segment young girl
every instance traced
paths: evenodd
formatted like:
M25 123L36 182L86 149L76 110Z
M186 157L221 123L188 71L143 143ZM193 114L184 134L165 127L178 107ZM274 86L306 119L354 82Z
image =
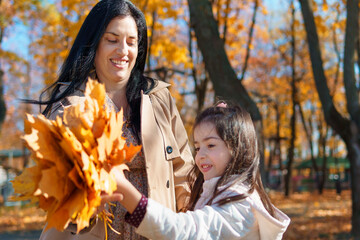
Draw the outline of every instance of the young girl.
M191 192L191 198L185 213L176 213L164 207L155 201L140 194L123 176L120 171L115 169L118 179L118 200L128 211L124 220L137 228L136 232L150 239L280 239L291 221L286 215L272 205L262 185L259 172L259 153L256 134L250 115L243 109L237 106L229 107L225 103L221 103L216 106L208 108L197 117L194 127L194 141L196 153L195 160L196 164L189 176Z

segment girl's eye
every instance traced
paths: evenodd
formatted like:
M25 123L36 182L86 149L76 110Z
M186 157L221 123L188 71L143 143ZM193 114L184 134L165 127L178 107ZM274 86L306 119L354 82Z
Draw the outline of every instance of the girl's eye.
M213 144L208 144L208 148L212 148L216 146Z
M116 39L112 40L114 39L107 39L108 42L113 43L117 43L117 40Z
M195 147L195 152L198 152L200 148L199 147Z

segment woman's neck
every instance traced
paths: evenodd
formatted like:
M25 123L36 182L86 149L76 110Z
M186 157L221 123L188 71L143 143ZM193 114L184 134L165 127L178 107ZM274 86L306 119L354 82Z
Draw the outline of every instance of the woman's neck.
M123 109L124 113L124 115L127 115L128 109L128 104L126 96L126 88L121 88L123 89L109 90L107 88L107 93L109 97L113 102L118 109Z

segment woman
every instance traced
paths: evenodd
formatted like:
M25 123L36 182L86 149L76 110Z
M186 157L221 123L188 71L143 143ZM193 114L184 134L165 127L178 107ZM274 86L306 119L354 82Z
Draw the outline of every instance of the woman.
M64 106L84 102L83 90L89 76L105 84L107 95L107 104L116 110L123 109L126 122L123 128L123 134L126 138L128 144L142 145L142 151L129 165L130 170L126 176L136 187L139 191L175 211L181 210L186 203L188 192L186 185L186 176L192 165L193 160L189 146L187 135L175 104L167 88L170 85L143 76L147 49L147 30L144 16L140 10L127 0L103 0L94 6L85 20L63 65L58 80L50 87L51 95L49 101L38 101L33 103L45 104L47 108L42 112L52 119L61 114ZM63 232L59 232L54 229L43 232L40 239L104 239L104 223L97 222L75 236L76 226L71 226ZM112 225L122 235L118 235L108 228L109 239L144 239L136 234L134 228L124 222L125 209L118 204L113 209L115 218Z

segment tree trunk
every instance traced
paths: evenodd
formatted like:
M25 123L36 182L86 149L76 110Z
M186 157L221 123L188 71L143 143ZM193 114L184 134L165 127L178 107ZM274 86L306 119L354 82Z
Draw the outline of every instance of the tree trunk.
M282 181L282 175L283 169L282 160L281 145L281 141L282 139L280 135L280 122L281 124L280 116L280 112L278 103L275 103L274 110L275 108L276 116L276 131L275 148L275 156L277 156L278 161L279 165L279 169L281 173L281 183Z
M151 34L149 40L148 50L147 59L147 68L150 72L151 67L151 63L152 49L153 42L155 30L155 24L157 20L157 14L156 9L154 12L153 10L152 17Z
M197 44L202 54L205 64L205 68L208 73L214 89L215 95L222 99L234 101L247 110L250 114L254 123L257 133L259 145L259 149L261 154L260 169L263 184L266 185L264 158L263 156L264 144L262 134L262 121L260 112L255 102L253 101L244 87L237 77L237 75L231 65L225 50L224 43L220 36L217 23L213 15L211 2L207 0L188 0L188 2L190 13L190 23L192 28L194 29L197 40Z
M230 99L236 102L246 109L251 115L254 121L260 121L261 117L260 113L254 101L250 97L248 93L239 80L228 59L224 46L223 41L220 37L217 23L213 15L211 2L207 0L188 0L188 3L190 11L190 20L192 28L194 29L197 40L198 46L203 56L205 67L210 76L216 95L223 99Z
M291 128L291 134L290 145L288 155L287 172L285 176L285 196L290 196L290 186L292 174L292 165L294 158L294 154L296 135L296 107L298 104L297 95L296 80L295 57L296 52L295 29L295 8L292 0L291 5L292 18L291 29L291 34L292 38L291 43L291 63L292 73L291 90L292 112L291 120L290 124Z
M209 80L208 76L205 72L204 77L202 77L198 78L197 73L196 64L194 60L193 53L193 36L192 31L193 33L191 26L189 26L189 42L188 49L193 66L192 71L192 75L194 82L195 88L195 92L197 99L197 113L199 114L202 109L204 105Z
M294 157L294 153L296 134L296 106L294 102L293 103L293 113L291 119L291 124L290 122L291 128L291 133L290 146L288 152L288 156L287 171L285 175L285 196L287 196L287 198L290 194L290 188L292 173L292 166Z
M4 98L4 81L3 76L4 78L4 72L2 69L2 67L0 63L0 130L1 132L1 127L3 122L4 122L6 115L6 106ZM5 29L6 28L2 27L0 29L0 48L1 50L1 45L4 34ZM1 0L0 2L1 4ZM1 18L1 14L0 16Z
M3 76L4 78L4 73L2 69L0 69L0 131L1 129L2 123L4 122L6 115L6 104L4 98L4 88L3 81L4 83Z
M244 65L242 69L242 73L240 79L240 81L243 81L247 70L248 62L250 55L252 41L255 24L256 20L256 16L258 8L258 0L255 0L254 4L253 15L251 24L248 36L248 39L246 53L245 58Z
M323 158L322 167L322 171L321 169L322 174L321 176L319 190L319 194L323 194L323 191L325 187L327 178L327 158L326 149L326 145L328 134L328 130L329 128L327 124L326 129L324 134L320 134L319 141L319 147L323 148L322 149L322 160Z
M360 134L359 127L352 121L351 126L352 135L349 140L346 144L348 152L348 157L350 161L351 184L352 194L352 233L356 240L360 239L360 227L359 229L360 223L360 186L359 181L360 183Z
M317 164L315 160L314 153L313 144L312 135L312 131L307 128L305 117L302 108L302 107L299 103L299 111L300 115L304 130L306 134L306 136L310 149L311 160L312 162L313 168L316 173L318 172L318 168Z
M356 90L354 68L354 58L355 44L359 36L359 27L358 23L359 9L358 0L347 0L347 17L345 43L344 64L344 75L343 79L344 83L347 102L347 106L350 117L350 119L345 118L337 111L331 98L325 76L317 32L313 14L310 4L310 0L299 0L301 7L306 32L315 83L321 101L326 122L339 134L346 144L351 167L352 210L352 233L355 239L360 239L360 174L360 137L359 133L360 125L360 120L359 97Z

